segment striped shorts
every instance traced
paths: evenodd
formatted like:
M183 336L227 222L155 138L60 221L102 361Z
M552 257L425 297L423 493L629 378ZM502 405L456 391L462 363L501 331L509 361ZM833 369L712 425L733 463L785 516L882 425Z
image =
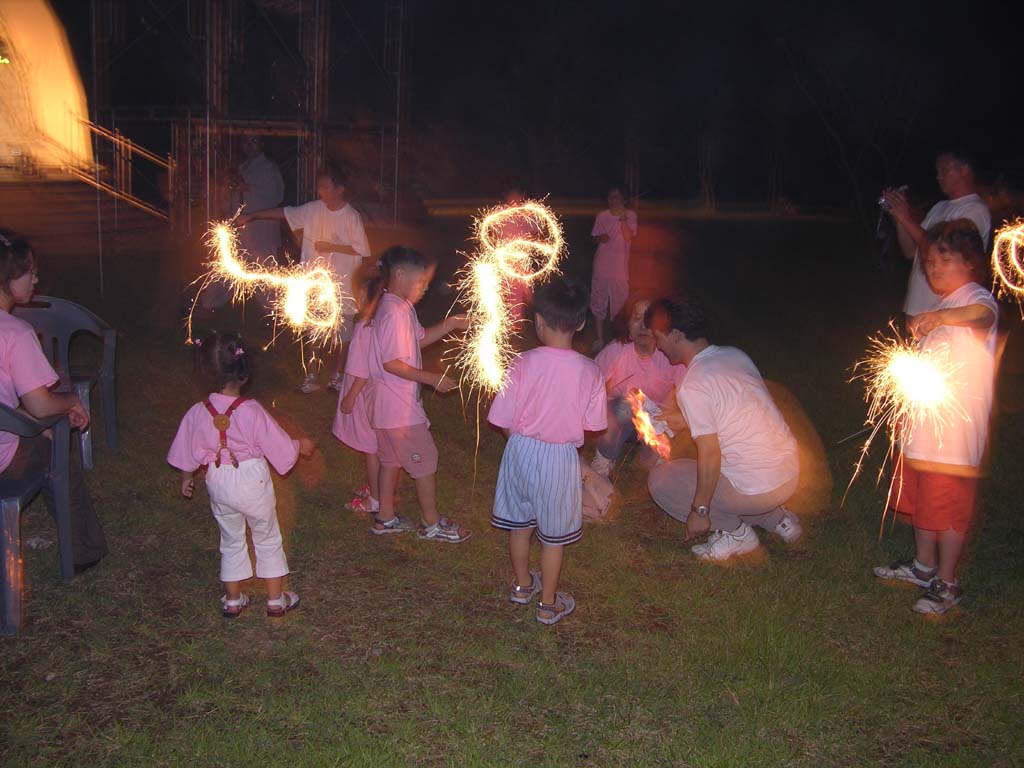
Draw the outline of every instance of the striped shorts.
M539 541L549 545L565 545L578 541L582 535L582 483L578 451L572 444L554 444L512 433L506 446L500 466L491 523L498 528L508 530L536 528Z

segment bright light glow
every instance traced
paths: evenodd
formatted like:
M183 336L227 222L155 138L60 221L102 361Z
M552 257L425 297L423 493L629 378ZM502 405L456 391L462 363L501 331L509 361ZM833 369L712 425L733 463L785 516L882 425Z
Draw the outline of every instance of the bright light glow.
M870 339L867 357L855 363L853 380L863 380L866 386L865 397L868 407L866 424L870 429L855 466L847 491L860 472L874 438L881 430L887 434L889 446L887 456L899 460L901 456L897 449L901 436L911 430L932 429L941 445L943 427L957 419L968 419L968 415L959 402L957 392L963 385L957 374L961 366L950 361L948 345L943 344L930 348L921 348L919 342L902 338L890 323L894 336L878 335ZM886 467L884 461L877 476L880 481ZM900 474L896 470L893 476L894 481Z
M478 248L460 274L458 282L460 297L468 306L469 328L463 338L455 364L471 387L494 393L500 392L504 386L509 365L515 355L510 342L516 331L514 319L508 304L508 281L515 280L530 284L554 272L565 248L560 223L550 209L535 200L520 204L497 207L484 212L475 222ZM516 231L517 236L509 239L502 237L506 229Z
M1024 219L1018 219L1011 223L1006 223L996 232L993 244L992 264L993 268L993 289L999 296L1016 300L1024 318Z
M271 316L281 321L300 338L314 344L323 343L329 345L335 343L337 327L342 320L342 295L340 287L327 267L316 264L309 266L279 267L271 257L266 264L244 262L240 255L236 232L231 222L218 222L211 226L207 240L212 256L198 293L212 281L222 280L232 288L236 302L243 300L260 288L269 288L271 300ZM188 334L192 337L190 313Z
M668 437L663 433L659 434L655 428L649 412L645 407L648 397L639 389L631 389L626 393L626 398L632 410L632 420L638 435L644 443L654 449L662 459L668 460L671 452L671 445Z

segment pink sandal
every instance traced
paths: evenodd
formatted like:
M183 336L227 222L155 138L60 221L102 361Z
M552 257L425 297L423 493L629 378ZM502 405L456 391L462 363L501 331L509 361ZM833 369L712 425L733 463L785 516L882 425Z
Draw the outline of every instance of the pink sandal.
M225 595L221 597L222 611L222 615L226 618L237 618L250 603L249 597L243 593L236 599L230 599Z

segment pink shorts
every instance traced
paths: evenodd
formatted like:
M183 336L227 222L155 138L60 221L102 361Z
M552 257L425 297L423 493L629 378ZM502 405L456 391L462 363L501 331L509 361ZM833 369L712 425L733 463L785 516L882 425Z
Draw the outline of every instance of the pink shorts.
M427 425L423 423L405 427L389 429L377 429L378 456L383 467L401 467L413 478L426 477L436 473L438 464L438 452Z
M595 269L592 280L590 303L591 311L596 318L601 319L608 317L615 318L625 305L629 293L628 278L615 278Z

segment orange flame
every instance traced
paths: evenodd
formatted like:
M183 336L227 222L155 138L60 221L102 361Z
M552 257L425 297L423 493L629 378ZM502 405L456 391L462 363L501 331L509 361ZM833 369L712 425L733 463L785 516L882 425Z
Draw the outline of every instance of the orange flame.
M654 427L651 417L645 407L648 397L639 389L632 389L627 392L626 398L631 407L633 416L633 423L638 435L644 443L654 449L662 459L668 459L671 452L671 446L668 437L664 434L659 434Z

